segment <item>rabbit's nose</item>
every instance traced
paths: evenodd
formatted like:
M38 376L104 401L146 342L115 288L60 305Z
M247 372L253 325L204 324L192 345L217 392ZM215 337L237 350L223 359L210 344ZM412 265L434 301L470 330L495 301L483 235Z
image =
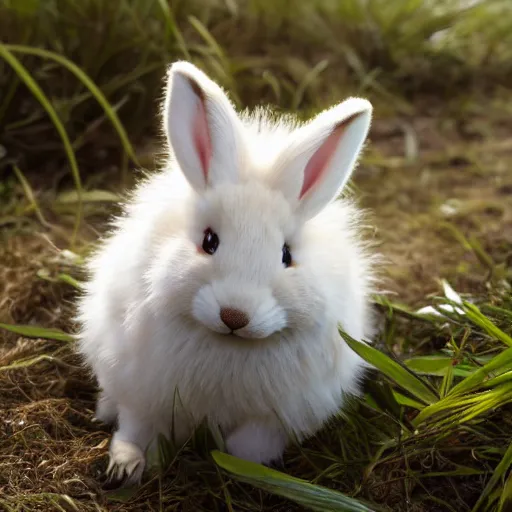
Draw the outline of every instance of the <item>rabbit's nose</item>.
M224 324L233 331L245 327L249 322L249 318L246 313L236 309L232 308L222 308L220 312L220 317Z

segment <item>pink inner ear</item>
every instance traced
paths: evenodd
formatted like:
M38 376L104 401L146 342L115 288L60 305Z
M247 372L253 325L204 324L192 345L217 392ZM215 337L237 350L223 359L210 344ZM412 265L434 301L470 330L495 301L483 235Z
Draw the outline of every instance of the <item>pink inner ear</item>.
M300 199L316 184L320 181L332 157L335 152L341 137L345 129L346 125L344 123L336 127L323 143L312 156L307 165L304 172L304 179L299 198Z
M193 139L201 164L204 176L206 180L208 174L209 166L212 155L212 146L208 126L206 110L203 99L199 98L197 111L194 118L193 131Z

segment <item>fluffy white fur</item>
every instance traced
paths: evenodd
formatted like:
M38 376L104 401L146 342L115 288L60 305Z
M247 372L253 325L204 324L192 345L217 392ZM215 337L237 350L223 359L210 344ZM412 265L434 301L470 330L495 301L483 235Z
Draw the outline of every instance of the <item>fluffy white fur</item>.
M223 91L192 64L180 62L171 65L163 114L170 150L169 165L140 185L89 263L90 278L79 304L79 348L103 388L96 414L103 421L119 420L111 445L111 470L118 475L126 473L129 481L139 480L145 463L144 452L159 431L168 436L173 420L177 443L183 442L202 419L220 426L231 454L265 464L280 458L290 439L308 437L340 409L347 394L356 393L364 363L338 336L338 324L356 340L371 338L373 325L369 302L373 262L360 241L357 209L346 200L335 200L351 173L370 126L371 105L364 99L349 99L302 126L288 117L276 119L263 108L237 115ZM247 313L249 325L231 334L218 315L221 307L233 307ZM213 256L201 251L204 230L210 226L218 235L221 243ZM285 241L291 249L294 264L286 269L282 262L282 248Z

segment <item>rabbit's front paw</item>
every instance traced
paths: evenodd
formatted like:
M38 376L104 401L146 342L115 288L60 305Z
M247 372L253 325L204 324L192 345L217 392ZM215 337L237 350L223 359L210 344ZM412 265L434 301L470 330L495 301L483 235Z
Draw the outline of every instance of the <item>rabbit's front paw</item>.
M263 464L267 464L281 458L286 445L286 438L283 432L279 429L266 423L248 422L237 429L226 439L226 446L229 453L234 456L249 461Z
M133 443L113 438L111 443L109 464L107 470L107 477L109 484L128 486L140 483L145 465L145 459L144 452L138 446Z

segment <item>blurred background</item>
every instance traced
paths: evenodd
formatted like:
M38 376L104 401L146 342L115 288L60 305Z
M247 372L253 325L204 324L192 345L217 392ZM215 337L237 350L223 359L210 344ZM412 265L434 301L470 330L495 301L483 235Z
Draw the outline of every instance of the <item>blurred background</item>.
M384 255L383 288L395 303L416 309L441 293L440 279L446 279L459 292L478 299L492 311L509 309L512 253L512 0L0 0L0 323L30 326L16 335L0 332L0 412L13 425L42 424L45 434L22 442L11 438L15 427L4 425L5 440L0 452L19 464L19 470L0 477L0 485L13 500L5 502L19 510L53 510L51 493L72 495L80 510L97 510L100 504L88 495L105 454L105 433L82 412L93 407L93 388L63 341L72 329L73 300L80 286L80 263L107 227L108 216L119 211L118 201L142 174L159 167L163 156L159 111L166 66L178 58L192 61L223 86L238 107L270 104L278 111L293 112L304 119L352 94L367 97L375 106L375 121L352 187L361 205L368 210L368 221ZM361 449L334 461L349 460L355 474L341 484L335 472L318 480L399 510L470 510L486 482L472 469L459 470L470 479L453 488L447 483L411 498L412 487L397 488L389 480L393 471L409 475L423 465L406 469L395 459L359 486L359 470L375 455L378 435ZM414 318L400 306L394 308L382 299L376 299L388 319L381 343L391 353L400 357L434 353L452 340L455 332L418 323L391 322L392 311ZM197 510L223 492L217 488L197 498L184 483L170 494L190 507L172 510ZM505 444L500 433L511 429L510 416L485 434L496 457ZM316 473L301 459L288 465L289 472L310 478ZM462 343L487 352L479 334ZM234 510L258 510L238 496ZM277 510L293 510L288 507L272 500L267 503ZM85 448L94 442L100 447L96 455ZM367 424L353 432L370 430Z

